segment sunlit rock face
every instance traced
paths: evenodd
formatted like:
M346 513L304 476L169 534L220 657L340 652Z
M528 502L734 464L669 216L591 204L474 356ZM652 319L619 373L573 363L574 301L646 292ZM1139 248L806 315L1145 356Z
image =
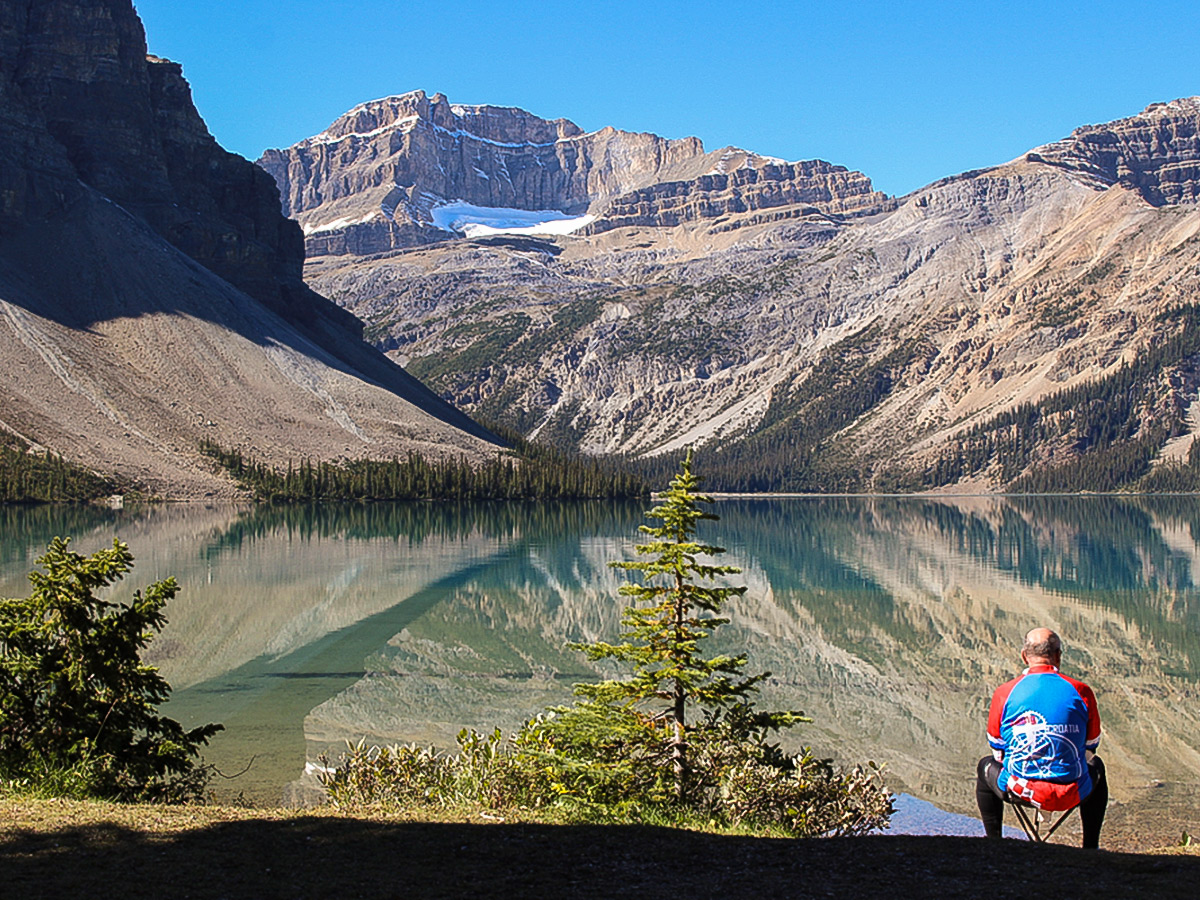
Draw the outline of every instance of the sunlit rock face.
M823 448L867 489L895 471L917 476L961 444L965 432L1008 410L1109 375L1167 341L1173 332L1162 314L1200 301L1200 212L1194 202L1199 104L1193 99L1153 105L1135 117L1084 129L1008 163L945 178L892 201L875 198L864 176L822 162L785 164L741 151L713 151L701 172L654 169L656 181L583 206L576 199L551 207L560 215L593 214L598 217L568 234L547 231L444 233L416 248L354 250L355 224L308 236L346 244L310 256L306 280L365 320L370 340L455 404L542 438L594 453L665 454L688 444L717 447L765 432L824 360L842 358L855 377L883 384L871 408L851 411ZM1188 407L1196 395L1196 366L1186 361L1163 370L1152 410ZM293 212L320 228L369 216L382 199L364 192L362 204L342 210L326 200ZM372 182L382 192L391 151L361 149L350 171L369 164ZM1010 480L994 467L968 482L972 489L994 490ZM1038 462L1055 461L1068 450L1051 442L1038 449ZM331 171L312 183L325 192L344 189Z
M580 217L570 230L595 233L632 225L664 226L746 212L791 207L781 218L799 215L802 208L834 215L859 215L890 207L891 200L873 190L866 176L820 161L789 163L731 147L707 153L697 138L670 140L652 134L618 131L610 126L588 134L567 119L545 120L517 108L452 103L444 95L413 92L360 104L319 134L283 150L268 150L258 163L275 177L283 198L283 210L303 225L310 256L370 254L453 239L467 232L439 220L437 209L458 201L480 208L554 212Z
M1102 125L1090 125L1076 129L1067 139L1032 150L1025 159L1056 165L1090 178L1104 186L1120 184L1135 190L1154 206L1196 203L1200 198L1200 135L1196 124L1200 113L1200 98L1194 97L1149 105L1141 114Z

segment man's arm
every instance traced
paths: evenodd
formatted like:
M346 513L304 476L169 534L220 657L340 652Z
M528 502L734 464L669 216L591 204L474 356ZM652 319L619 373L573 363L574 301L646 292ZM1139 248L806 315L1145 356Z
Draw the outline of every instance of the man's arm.
M1097 702L1093 690L1083 683L1081 694L1087 706L1089 715L1086 741L1085 745L1086 759L1090 763L1097 752L1101 737L1101 728Z
M1086 684L1068 676L1062 676L1073 685L1085 703L1088 713L1088 722L1085 743L1086 760L1090 763L1098 748L1101 737L1101 725L1096 698L1092 689Z
M993 695L989 712L987 732L987 739L994 757L998 761L1003 761L1006 746L1001 736L1004 708L1016 680L1005 683L997 688Z

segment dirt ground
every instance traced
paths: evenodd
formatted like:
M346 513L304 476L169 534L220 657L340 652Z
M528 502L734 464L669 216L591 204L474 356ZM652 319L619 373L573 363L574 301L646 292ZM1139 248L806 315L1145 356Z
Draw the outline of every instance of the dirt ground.
M508 821L485 813L456 821L413 820L400 816L345 816L321 810L315 813L211 807L162 808L51 801L0 800L0 897L34 900L53 897L194 898L360 898L557 897L582 898L730 897L780 898L855 897L1019 898L1026 900L1052 883L1055 898L1195 898L1200 880L1200 852L1192 847L1148 852L1090 851L1009 840L993 843L976 838L883 836L860 838L792 840L726 836L651 827L549 825Z

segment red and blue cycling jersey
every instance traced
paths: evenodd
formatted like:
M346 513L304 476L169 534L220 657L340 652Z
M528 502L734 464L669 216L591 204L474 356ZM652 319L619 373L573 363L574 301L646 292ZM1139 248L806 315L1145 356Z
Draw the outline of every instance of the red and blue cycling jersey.
M1028 668L1021 676L1000 686L993 695L988 724L988 741L993 750L1003 752L1003 768L998 779L998 788L1024 794L1027 782L1046 782L1059 785L1074 784L1081 799L1093 789L1085 754L1095 752L1100 740L1100 721L1094 692L1086 684L1063 675L1053 666L1039 665Z

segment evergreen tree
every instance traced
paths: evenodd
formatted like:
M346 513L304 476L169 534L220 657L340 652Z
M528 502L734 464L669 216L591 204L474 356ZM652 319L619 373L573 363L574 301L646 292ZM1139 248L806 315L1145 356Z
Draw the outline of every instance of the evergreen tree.
M697 492L699 479L693 472L690 450L659 504L647 514L661 524L639 528L650 540L635 547L641 560L610 562L611 566L640 574L642 581L621 586L620 595L632 598L622 617L623 629L616 644L602 641L573 645L594 660L612 659L633 666L630 677L576 685L577 702L527 726L517 742L547 750L568 794L610 808L629 802L676 807L724 817L730 810L717 811L740 786L734 773L747 766L765 766L781 776L813 761L788 757L766 739L770 733L807 719L795 711L766 712L756 709L752 696L769 673L745 674L746 655L708 654L704 646L715 630L730 620L720 615L727 602L743 595L746 588L721 585L718 581L741 570L705 561L725 551L695 539L698 522L719 518L700 507L713 500Z
M622 615L621 643L599 641L575 646L594 660L610 658L633 664L631 678L578 686L577 691L593 714L605 710L637 711L638 717L662 736L662 753L670 757L676 796L684 797L689 787L688 711L728 711L736 705L744 719L753 706L748 697L769 673L745 675L746 655L705 655L701 644L730 619L718 615L729 600L744 595L746 587L716 586L715 579L740 572L739 568L702 562L724 552L724 548L696 541L697 523L720 518L700 508L713 500L696 492L700 480L692 471L691 449L659 505L646 514L662 524L639 527L652 540L636 546L637 553L650 559L612 562L613 567L640 573L643 582L623 585L619 594L633 599ZM760 727L774 729L804 720L798 712L755 713L746 720Z
M0 776L25 779L51 792L129 800L138 799L182 800L200 796L209 773L194 763L199 748L222 727L210 724L186 731L177 721L158 715L155 707L169 697L170 686L155 668L141 663L140 653L165 623L164 606L179 590L172 577L155 583L124 605L96 597L130 570L133 558L127 546L118 542L87 557L70 551L68 539L55 538L38 562L46 571L30 573L33 590L29 598L0 600Z

